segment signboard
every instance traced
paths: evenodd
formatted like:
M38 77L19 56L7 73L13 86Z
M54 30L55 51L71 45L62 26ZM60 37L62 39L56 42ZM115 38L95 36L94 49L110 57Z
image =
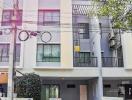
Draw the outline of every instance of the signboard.
M5 72L0 72L0 84L7 84L8 80L8 74Z
M80 52L80 46L74 46L74 51L76 52Z

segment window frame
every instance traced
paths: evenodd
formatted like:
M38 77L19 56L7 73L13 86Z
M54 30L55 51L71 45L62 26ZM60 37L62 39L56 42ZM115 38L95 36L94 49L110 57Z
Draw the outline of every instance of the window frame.
M49 26L59 25L60 23L60 10L58 9L49 9L51 10L45 9L39 9L38 12L38 25ZM50 18L51 16L51 21L46 21L45 19L45 15L46 13L50 13L51 14ZM57 12L59 16L58 15L59 19L58 17L59 20L58 21L54 21L54 16L52 15L56 12ZM42 16L42 18L40 21L40 16L39 16L41 12ZM42 22L41 23L41 21L42 21Z
M88 61L86 60L90 60L91 56L91 52L79 52L79 58L80 62L84 63ZM82 55L83 55L83 56L82 57Z
M9 62L9 52L10 52L10 44L9 43L0 43L0 46L4 45L4 46L6 46L6 49L9 49L5 51L7 51L5 56L3 56L3 53L0 52L0 62ZM19 43L16 44L16 47L17 47L18 44L20 48L19 47L20 51L19 51L19 56L16 55L16 52L17 52L17 48L16 48L16 51L15 51L15 60L16 62L20 62L20 51L21 51L21 44ZM1 59L3 59L3 57L6 57L7 60L6 61ZM19 58L18 57L19 57ZM17 58L18 58L18 59Z
M62 49L60 49L60 45L61 44L45 44L39 43L41 44L37 44L37 48L36 59L37 62L60 62L61 53L62 52L60 50ZM58 48L60 52L59 53L59 56L53 56L52 52L53 54L52 49L53 51L53 46L58 46L59 48ZM50 51L50 56L46 56L44 55L45 51L44 49L46 45L47 47L47 45L50 46L51 50ZM42 55L43 56L40 61L40 59L38 59L39 54L38 50L39 52L38 48L39 50L38 46L42 46ZM59 60L56 60L57 59Z
M89 27L89 23L78 23L79 33L80 39L89 39L90 37ZM84 31L85 32L80 32L80 29L83 29ZM82 36L81 37L81 35L82 35Z
M12 19L13 13L13 9L3 9L2 13L2 17L1 26L11 26L12 24ZM17 26L21 26L22 25L23 11L24 10L20 9L18 11L18 16L17 14L18 21L16 21ZM8 15L9 17L8 21L4 21L4 13L7 12L10 14Z

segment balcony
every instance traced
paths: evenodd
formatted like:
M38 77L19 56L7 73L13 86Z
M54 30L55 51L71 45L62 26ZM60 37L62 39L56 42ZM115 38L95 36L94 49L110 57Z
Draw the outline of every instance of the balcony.
M9 64L9 56L0 56L0 66L8 66ZM15 57L15 65L18 66L20 61L20 57Z
M97 67L97 57L74 57L74 67Z
M105 67L123 67L124 66L123 62L123 58L113 57L102 57L102 66Z

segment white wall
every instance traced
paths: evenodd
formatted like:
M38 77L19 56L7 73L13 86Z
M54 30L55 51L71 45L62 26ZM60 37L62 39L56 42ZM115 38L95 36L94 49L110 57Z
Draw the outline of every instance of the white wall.
M31 38L24 42L22 42L21 49L21 55L24 55L22 56L21 56L21 60L20 64L22 64L19 66L24 67L25 70L31 70L32 68L32 67L36 66L36 47L37 39L38 38L35 37ZM22 25L22 29L25 30L37 31L37 27L38 13L38 0L33 0L35 1L29 0L23 0L23 21L31 21L36 22L36 24L24 23ZM30 8L29 5L30 5L32 4L32 5Z
M132 32L125 32L121 35L122 43L123 52L124 62L124 68L127 69L132 69L132 51L131 53L132 47Z
M73 41L72 26L72 1L70 0L61 0L61 6L60 4L61 13L60 17L61 27L60 25L61 29L61 66L66 67L64 68L69 68L73 67ZM64 27L64 24L68 24L68 27Z
M39 9L49 9L47 10L52 9L59 9L60 7L60 1L64 1L62 0L38 0L39 4L38 2L39 6Z

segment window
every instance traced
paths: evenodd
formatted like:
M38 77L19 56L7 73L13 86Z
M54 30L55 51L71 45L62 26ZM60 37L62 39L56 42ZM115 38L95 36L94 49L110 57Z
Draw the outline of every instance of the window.
M9 60L9 44L0 44L0 62L8 62Z
M0 62L9 62L9 51L10 45L8 44L0 44ZM17 44L16 47L15 60L17 62L19 62L20 58L20 44Z
M41 92L41 100L49 100L49 98L59 98L59 93L60 89L59 91L59 85L42 85Z
M79 23L79 29L80 39L89 39L89 24L87 23Z
M37 47L37 62L60 62L60 45L58 44L48 44L50 45L46 44L38 44Z
M11 19L12 21L13 14L13 10L3 10L2 19L2 26L11 26L12 22ZM17 22L15 23L19 26L23 25L22 24L22 10L18 10Z
M49 10L51 11L43 10L39 10L38 19L38 24L41 25L45 25L43 26L50 25L48 26L53 25L59 25L60 21L60 11L58 10Z
M88 61L89 59L90 61L90 52L80 52L79 56L80 54L80 62L83 62L84 63Z

